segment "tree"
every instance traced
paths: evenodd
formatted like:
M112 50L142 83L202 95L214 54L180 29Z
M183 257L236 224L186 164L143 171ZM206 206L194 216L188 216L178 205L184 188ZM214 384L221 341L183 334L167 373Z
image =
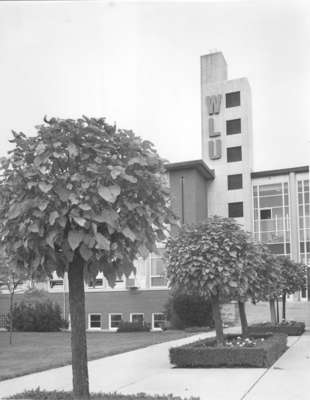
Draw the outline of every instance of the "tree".
M12 319L14 301L14 297L17 287L24 283L25 280L29 279L28 270L23 270L17 269L10 266L10 260L3 250L0 255L0 286L4 286L9 292L10 297L9 298L9 344L12 345L13 331L13 317Z
M69 290L69 304L71 320L71 340L74 398L89 398L86 339L84 282L95 278L100 270L112 287L117 277L128 276L134 270L133 261L139 255L146 256L149 251L156 251L155 242L166 238L167 226L175 221L168 206L168 191L164 186L163 163L151 143L136 136L131 131L119 130L105 122L104 118L97 119L84 117L78 120L53 118L38 127L36 136L28 137L23 133L13 132L15 147L7 158L2 160L0 221L2 226L2 241L9 254L13 254L16 268L27 268L34 276L51 275L55 270L60 277L68 272Z
M245 284L246 280L240 279L248 262L246 255L248 244L248 236L234 220L216 216L208 219L205 223L194 226L184 227L173 237L169 239L167 245L168 267L168 278L173 291L199 295L211 300L213 316L216 332L217 342L223 345L224 339L222 321L220 311L220 302L226 299L236 298L246 291L246 285L243 289L239 284Z
M271 253L271 252L267 246L262 244L256 244L257 252L259 259L255 268L257 276L255 281L253 281L249 289L249 296L251 297L254 304L259 301L268 301L270 309L271 322L276 324L276 316L275 301L280 294L281 294L282 288L281 267L277 256Z
M286 295L293 294L298 291L305 287L306 283L306 277L307 269L306 265L294 261L287 257L279 256L278 259L281 267L282 289L282 319L286 321Z

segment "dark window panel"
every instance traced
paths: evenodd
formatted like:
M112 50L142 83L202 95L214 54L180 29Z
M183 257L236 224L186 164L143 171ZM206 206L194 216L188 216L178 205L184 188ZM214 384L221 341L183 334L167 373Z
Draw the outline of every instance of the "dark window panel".
M231 147L227 148L227 162L237 162L242 160L242 153L241 146L237 146L235 147Z
M227 93L225 97L226 99L226 108L237 107L235 106L240 106L241 102L240 101L240 91L236 91L238 92L233 92Z
M271 219L271 209L264 209L260 210L260 218L263 219Z
M227 179L228 183L228 190L242 189L243 185L242 176L242 174L236 174L234 175L228 175Z
M237 134L241 133L241 119L239 118L240 119L227 120L226 123L226 134L229 135Z
M308 252L306 253L310 252L310 242L300 242L300 252L303 253ZM305 250L306 247L306 251ZM305 245L306 243L306 246Z
M228 203L228 216L231 218L238 218L243 217L243 202L234 202L232 203Z

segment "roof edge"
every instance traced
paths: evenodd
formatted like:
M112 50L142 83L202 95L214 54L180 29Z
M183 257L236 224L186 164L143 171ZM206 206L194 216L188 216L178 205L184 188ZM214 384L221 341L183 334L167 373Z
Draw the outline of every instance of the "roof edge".
M164 167L165 167L167 171L173 171L178 170L191 169L192 168L197 170L208 180L212 180L215 178L215 174L214 170L210 169L201 158L198 160L194 160L165 164Z
M290 173L298 173L309 172L309 166L299 166L301 167L297 167L285 168L281 169L269 170L254 172L251 173L251 178L267 177L270 176L286 175Z

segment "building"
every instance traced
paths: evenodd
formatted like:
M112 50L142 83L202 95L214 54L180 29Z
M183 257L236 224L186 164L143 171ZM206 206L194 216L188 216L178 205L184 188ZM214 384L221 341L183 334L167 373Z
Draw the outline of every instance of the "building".
M166 165L171 191L172 208L184 224L199 222L212 215L218 215L235 218L247 231L252 232L257 240L267 243L274 253L288 256L310 265L310 231L309 166L253 172L253 142L251 100L251 90L246 78L228 80L227 65L221 52L201 56L201 109L202 129L201 133L202 159L170 164ZM160 329L164 316L163 311L168 298L167 280L165 276L165 265L160 255L153 254L146 260L136 260L137 272L135 276L117 282L115 288L111 289L101 274L91 286L86 286L86 312L88 330L116 330L121 320L150 322L153 330ZM56 276L47 283L41 284L48 292L50 297L59 303L62 307L65 318L68 318L68 284L66 279L60 279ZM308 286L297 296L299 300L307 300L310 295ZM5 311L7 295L2 293L0 313Z

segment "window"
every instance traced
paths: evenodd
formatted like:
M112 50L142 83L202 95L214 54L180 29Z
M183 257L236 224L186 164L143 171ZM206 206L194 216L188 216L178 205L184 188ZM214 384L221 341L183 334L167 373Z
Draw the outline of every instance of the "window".
M231 120L227 120L226 123L226 134L228 135L232 135L241 133L241 119L235 119Z
M89 329L101 329L101 314L88 314L89 318L88 325Z
M167 285L166 270L166 266L164 260L159 256L152 256L151 259L151 287L166 287Z
M240 91L236 91L238 92L231 92L226 94L226 108L237 107L235 106L240 106L241 103L240 98Z
M144 314L142 313L134 313L130 314L130 321L134 323L139 323L137 324L143 325L144 321Z
M51 278L49 282L50 284L50 288L53 289L63 289L64 282L63 278L59 277L56 272L53 272L52 279Z
M103 279L101 278L96 278L95 280L91 281L90 282L88 286L90 288L102 287L103 285Z
M261 209L260 212L260 219L271 219L271 209Z
M228 190L231 190L242 189L243 184L242 175L243 174L237 174L233 175L228 175L227 179L228 183Z
M233 203L228 203L228 216L231 218L236 218L243 217L243 202L231 202Z
M122 314L109 314L109 329L113 330L117 330L122 320Z
M234 162L241 161L242 159L242 153L241 146L237 146L235 147L231 147L227 148L227 162Z
M152 316L152 329L157 330L155 329L159 330L163 328L165 324L166 320L165 315L162 313L153 313Z

